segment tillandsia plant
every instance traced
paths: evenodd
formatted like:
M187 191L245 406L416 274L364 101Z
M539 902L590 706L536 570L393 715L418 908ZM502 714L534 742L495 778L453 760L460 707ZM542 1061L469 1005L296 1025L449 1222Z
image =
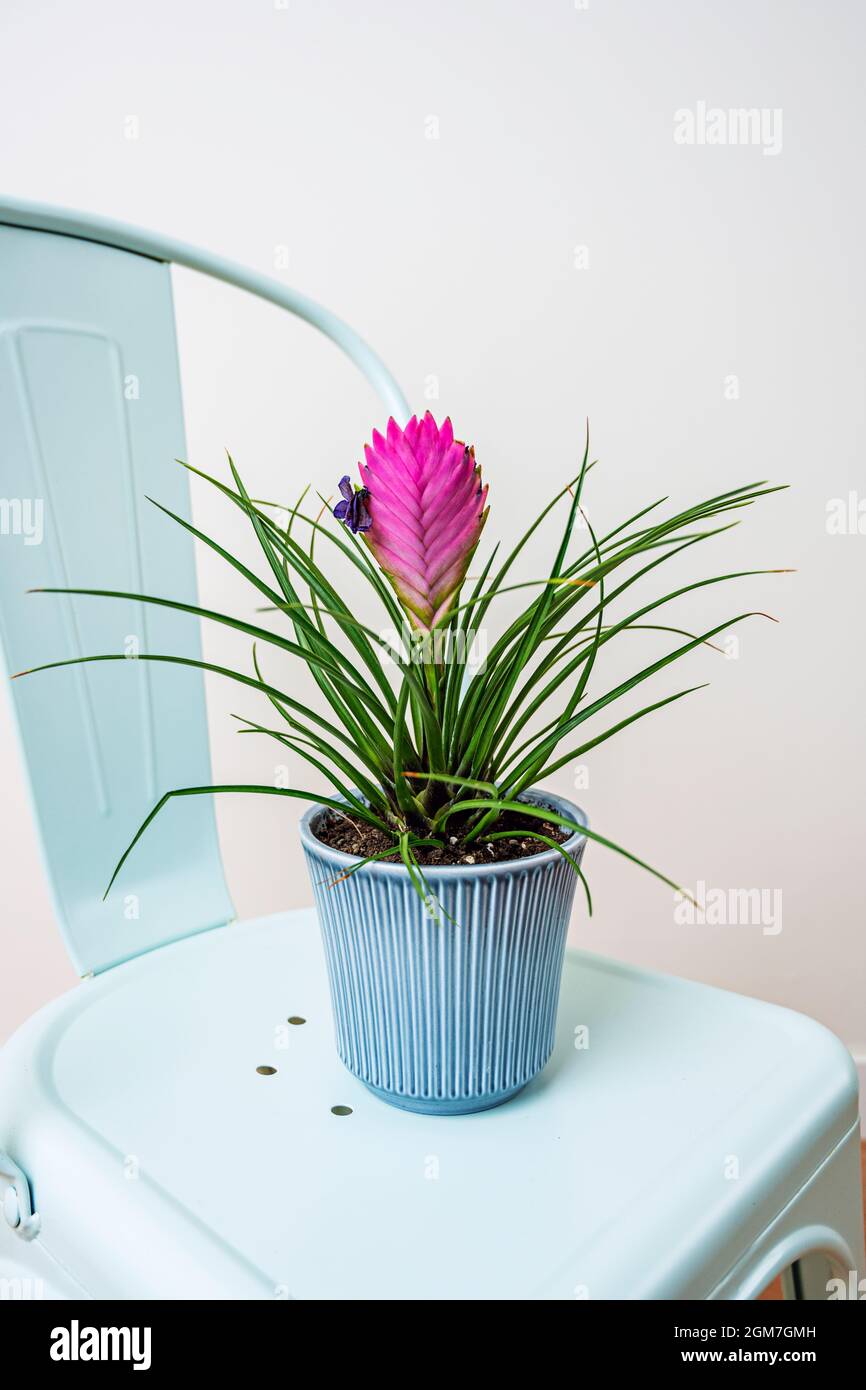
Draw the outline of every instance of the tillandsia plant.
M605 714L633 690L753 612L741 612L696 634L659 621L660 609L693 590L772 570L738 571L687 582L633 608L627 603L632 586L678 555L736 524L735 514L777 488L762 482L732 489L658 520L662 499L644 506L598 536L582 508L585 485L591 467L588 432L580 466L501 561L496 544L472 581L466 579L488 517L487 493L473 449L455 439L450 421L438 426L430 413L401 427L392 419L384 436L374 432L356 483L344 476L336 506L324 498L317 514L302 510L307 490L293 507L251 499L230 457L232 486L184 464L219 490L247 518L261 549L266 577L261 577L185 519L160 507L172 520L218 554L249 583L261 608L283 616L285 631L163 597L88 589L43 590L165 605L228 626L253 639L251 670L243 672L176 655L141 653L139 660L184 664L215 672L266 696L281 723L275 728L245 719L240 732L269 736L294 752L330 783L329 794L260 784L173 788L155 805L113 872L109 890L131 849L171 798L217 793L268 794L313 801L379 833L379 847L359 862L401 858L419 893L425 896L424 866L445 852L459 826L461 849L511 838L518 816L521 840L535 839L540 849L560 848L556 833L575 831L616 851L676 889L675 881L593 829L524 798L529 790L629 726L701 687L678 689L608 722ZM598 656L614 639L639 629L665 635L670 649L597 694L590 686ZM394 638L362 622L326 571L321 546L338 551L379 600ZM265 646L307 665L330 713L318 713L264 675L259 654ZM537 579L507 582L529 539L560 503L565 515L549 572ZM473 643L501 596L520 591L526 603L489 646L482 663L472 666ZM83 661L124 660L120 652L79 658Z

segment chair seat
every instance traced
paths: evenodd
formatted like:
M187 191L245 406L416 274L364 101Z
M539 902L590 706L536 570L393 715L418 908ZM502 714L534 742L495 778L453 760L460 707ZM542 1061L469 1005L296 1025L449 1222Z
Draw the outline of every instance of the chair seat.
M312 910L219 928L163 947L87 981L36 1015L0 1053L0 1143L28 1173L43 1226L37 1243L92 1296L179 1298L710 1298L821 1167L849 1138L857 1120L857 1074L842 1043L815 1022L775 1006L571 950L566 957L555 1054L543 1074L512 1102L484 1114L447 1118L417 1116L386 1106L346 1072L335 1053L324 959Z

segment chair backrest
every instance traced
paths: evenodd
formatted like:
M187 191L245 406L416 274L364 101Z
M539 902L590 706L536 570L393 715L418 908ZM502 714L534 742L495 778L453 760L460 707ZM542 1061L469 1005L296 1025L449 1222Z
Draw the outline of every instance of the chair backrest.
M117 858L160 795L173 787L207 784L211 777L202 673L135 660L136 653L159 651L196 657L201 647L197 619L167 609L114 600L26 594L31 587L88 587L157 594L196 603L193 545L187 534L144 500L148 493L182 516L190 515L186 472L175 463L185 452L169 261L191 265L281 303L328 333L360 365L392 413L406 416L405 400L379 360L344 324L290 290L205 255L131 229L53 210L5 203L0 208L0 639L8 674L67 657L113 652L130 660L69 667L13 682L11 688L57 915L71 956L80 973L98 972L156 946L231 921L233 910L223 877L211 798L193 797L169 804L144 837L106 903L101 896Z

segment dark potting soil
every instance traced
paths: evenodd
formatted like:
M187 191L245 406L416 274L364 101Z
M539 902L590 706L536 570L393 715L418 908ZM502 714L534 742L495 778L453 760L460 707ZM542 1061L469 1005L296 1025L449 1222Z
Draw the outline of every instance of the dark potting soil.
M493 830L511 832L507 839L487 840L483 836L467 844L464 838L467 828L466 821L456 816L447 826L443 836L445 843L443 848L419 847L413 851L419 863L428 866L464 865L503 862L529 857L548 851L549 846L526 833L532 831L546 835L560 843L568 839L572 832L561 826L538 817L521 816L510 812L501 816ZM374 827L331 810L325 810L314 823L312 828L317 838L332 849L362 858L378 854L387 849L392 842L388 835ZM384 862L400 862L399 850L395 849Z

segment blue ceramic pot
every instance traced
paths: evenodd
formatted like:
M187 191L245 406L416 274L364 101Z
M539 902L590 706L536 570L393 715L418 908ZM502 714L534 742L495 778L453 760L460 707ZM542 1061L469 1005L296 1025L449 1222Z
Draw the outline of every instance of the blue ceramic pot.
M553 1047L563 956L577 875L555 849L512 862L424 868L425 880L440 905L438 920L417 895L403 864L370 863L339 883L333 881L359 860L325 846L311 830L323 808L315 806L301 820L301 837L313 885L326 955L339 1055L347 1068L385 1102L411 1111L447 1115L479 1111L509 1100L545 1067ZM533 791L524 798L549 807L585 826L587 818L576 806L549 793ZM576 832L563 845L579 864L587 839Z

